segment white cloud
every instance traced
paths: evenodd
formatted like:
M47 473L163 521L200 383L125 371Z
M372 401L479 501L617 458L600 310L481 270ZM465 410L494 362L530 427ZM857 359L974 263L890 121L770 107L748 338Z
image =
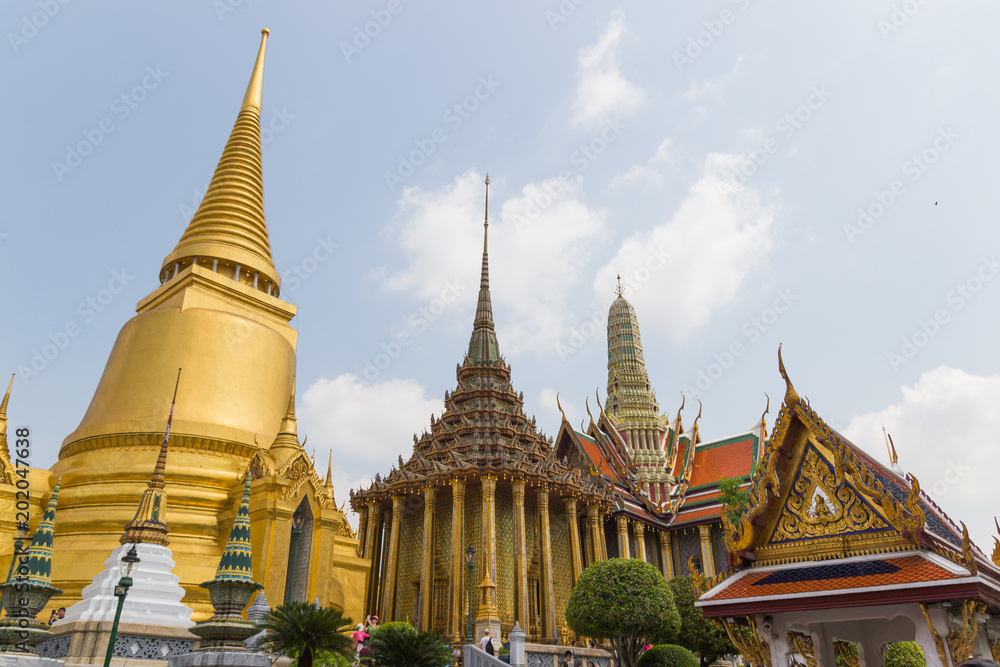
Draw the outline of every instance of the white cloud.
M578 429L580 416L583 412L578 405L570 400L564 394L559 394L557 402L557 390L549 388L541 389L539 396L540 403L545 410L551 415L551 419L543 419L542 421L546 423L552 424L552 431L550 435L555 438L557 434L558 425L561 424L562 415L559 409L560 403L571 426Z
M661 143L653 155L643 164L635 165L624 173L614 177L609 184L609 189L618 190L626 184L650 183L659 188L662 184L662 176L661 167L670 162L671 154L670 149L674 142L668 138Z
M965 521L974 542L986 553L992 553L994 528L993 517L997 512L994 493L995 472L1000 466L1000 409L1000 375L980 376L944 365L923 374L914 386L902 386L902 401L878 411L855 416L844 431L845 436L887 463L882 430L883 424L892 437L902 469L916 475L922 488L956 522Z
M756 190L735 181L732 176L741 159L738 155L711 154L706 159L703 175L690 189L686 198L669 221L632 235L623 242L613 259L598 271L594 284L596 294L604 294L620 272L627 289L626 294L640 314L643 328L662 330L680 343L709 319L713 310L732 301L744 280L762 264L773 243L772 231L773 211L764 203ZM663 294L671 294L669 309L662 306Z
M591 209L575 199L581 182L550 179L524 186L519 194L505 200L500 208L493 204L489 236L491 293L501 350L507 354L526 350L548 354L564 331L571 293L589 280L583 273L605 233L604 211ZM401 197L398 221L393 227L406 258L406 264L395 273L383 268L369 275L388 289L411 292L423 299L437 299L449 280L459 285L457 302L453 307L466 315L470 332L478 293L483 237L483 175L470 171L436 192L407 187ZM494 195L504 184L498 181L491 190Z
M577 127L599 127L607 117L627 114L641 103L645 94L642 89L626 80L620 71L618 51L622 38L627 32L624 15L617 11L612 20L595 44L580 50L578 60L578 82L570 124Z
M408 459L412 451L412 435L428 428L430 415L442 413L444 400L428 398L424 387L412 379L399 379L367 383L357 376L346 373L332 379L321 377L302 396L298 414L303 433L308 433L313 441L332 448L335 468L341 483L349 479L348 489L362 479L361 475L373 469L382 469L385 473L399 454ZM346 493L346 489L338 488L338 494Z

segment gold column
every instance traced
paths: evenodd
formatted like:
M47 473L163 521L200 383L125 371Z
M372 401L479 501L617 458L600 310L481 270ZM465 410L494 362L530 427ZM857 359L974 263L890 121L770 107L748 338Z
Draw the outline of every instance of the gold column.
M462 616L463 588L462 583L465 577L466 568L464 558L463 531L464 517L465 488L466 484L465 479L452 479L451 483L453 499L452 518L451 554L452 558L451 565L450 600L448 623L448 636L451 642L462 641Z
M496 565L495 540L496 536L495 525L495 504L496 476L486 475L482 477L483 502L482 509L482 559L484 575L480 587L482 596L479 612L476 619L495 619L499 617L496 605L496 586L495 577Z
M519 622L522 628L528 628L528 590L527 567L525 500L525 481L521 479L513 479L512 484L514 511L515 546L515 582L516 596L515 621Z
M581 542L579 532L577 513L577 499L573 497L564 498L564 503L566 510L569 523L571 554L572 575L571 584L575 584L582 571L582 565Z
M708 524L699 526L700 539L702 556L702 568L704 576L710 578L716 575L713 551L711 544L711 528Z
M420 582L420 606L418 620L418 631L431 631L432 619L432 603L434 584L433 559L434 544L433 533L435 502L437 488L433 485L424 487L424 520L422 546L422 566Z
M624 515L619 515L616 517L617 529L619 558L631 558L628 530L628 518Z
M373 500L367 503L367 516L368 520L365 533L361 534L360 527L358 535L363 538L362 546L363 550L362 556L371 559L368 586L368 599L365 611L369 613L374 613L377 606L379 573L379 561L376 540L381 531L381 503Z
M398 567L398 555L399 537L402 509L406 497L399 495L392 495L392 520L386 567L385 588L383 596L383 608L380 621L385 622L394 620L394 603L396 580L396 571Z
M634 525L634 529L636 545L636 551L635 558L646 562L646 552L645 543L644 526L641 521L636 521Z
M594 504L588 504L587 508L588 518L588 523L590 527L593 549L594 563L606 559L606 551L604 541L603 527L601 523L599 507Z
M664 576L669 580L675 577L672 557L671 534L664 530L659 531L659 539Z
M365 557L368 552L366 551L367 543L367 532L368 519L370 512L369 507L370 503L361 507L359 513L359 525L357 533L359 539L359 543L357 551L359 557Z
M558 632L555 621L555 606L552 570L551 537L549 514L549 491L547 485L543 484L537 492L537 500L540 519L541 547L542 606L542 634L544 638L558 640Z

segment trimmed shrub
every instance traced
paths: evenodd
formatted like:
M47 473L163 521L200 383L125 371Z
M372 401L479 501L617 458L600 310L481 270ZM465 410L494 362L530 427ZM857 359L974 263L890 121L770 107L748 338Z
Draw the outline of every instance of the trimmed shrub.
M926 660L923 651L917 643L912 641L904 641L895 643L888 643L883 658L885 667L926 667Z
M638 661L638 667L699 667L699 660L692 652L681 646L670 644L662 644L653 647L644 653Z

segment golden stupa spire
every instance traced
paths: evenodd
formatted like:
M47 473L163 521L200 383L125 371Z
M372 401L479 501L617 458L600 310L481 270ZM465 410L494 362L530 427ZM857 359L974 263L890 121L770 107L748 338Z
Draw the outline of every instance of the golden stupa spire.
M328 458L328 467L324 484L324 488L332 488L332 448Z
M286 413L281 423L278 434L269 448L269 452L275 464L280 467L286 461L297 452L303 451L297 432L297 422L295 410L296 376L293 376L292 384Z
M237 120L203 199L174 250L164 260L159 277L162 283L194 262L260 291L277 296L280 279L273 264L264 213L260 129L260 113L266 40L270 31L264 28L257 60Z
M141 497L135 516L131 522L125 526L125 531L120 540L120 544L135 543L151 543L165 546L169 544L168 533L170 528L161 518L165 510L167 497L164 490L165 482L165 468L172 420L179 384L181 369L178 369L174 392L162 443L152 477Z

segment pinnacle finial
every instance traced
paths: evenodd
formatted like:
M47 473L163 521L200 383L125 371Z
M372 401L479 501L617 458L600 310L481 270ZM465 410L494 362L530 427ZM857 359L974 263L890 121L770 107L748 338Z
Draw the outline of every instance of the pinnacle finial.
M624 288L621 282L621 277L619 273L617 276L617 286L616 288L617 296L623 298L624 296L623 294Z
M329 453L328 462L328 467L324 484L324 488L332 488L332 448Z
M500 359L499 349L495 334L489 285L488 246L488 192L490 180L488 172L485 181L486 187L484 225L484 243L481 274L481 282L473 331L469 346L468 359L475 363L493 364Z
M0 404L0 436L6 435L7 425L7 409L13 382L15 376L13 373L6 392Z
M786 384L786 391L784 399L785 405L791 408L798 404L800 402L800 398L793 386L784 366L781 352L782 348L782 344L779 343L778 353L779 371Z
M297 435L297 421L295 413L295 401L297 376L293 376L292 385L287 409L278 433L288 433Z
M243 102L242 108L250 107L255 109L259 112L261 108L261 104L263 81L263 75L266 45L267 38L270 32L266 27L262 31L262 37L257 59L255 63Z

